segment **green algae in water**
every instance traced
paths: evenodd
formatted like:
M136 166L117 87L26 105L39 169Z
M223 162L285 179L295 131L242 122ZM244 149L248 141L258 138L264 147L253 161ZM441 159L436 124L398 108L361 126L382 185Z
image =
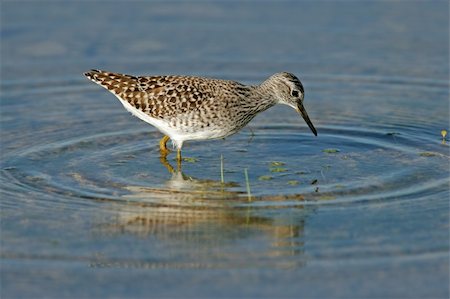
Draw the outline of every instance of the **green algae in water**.
M263 181L268 181L273 179L273 177L268 175L263 175L259 177L258 176L258 180Z
M285 172L288 170L282 166L286 165L286 163L279 161L273 161L269 163L269 168L270 172L274 173Z
M340 150L335 148L330 148L322 150L324 153L332 154L330 153L336 153L340 152Z
M272 168L271 167L270 172L275 173L286 172L287 170L286 168L280 167L274 167L276 168Z
M432 157L437 156L437 154L433 152L423 152L419 153L420 156L425 157Z
M191 163L195 163L199 161L199 159L198 158L188 157L183 157L183 161L186 162Z
M295 180L291 180L286 183L292 186L296 186L299 185L299 181Z
M286 163L279 161L273 161L271 162L270 163L270 167L277 167L286 165Z

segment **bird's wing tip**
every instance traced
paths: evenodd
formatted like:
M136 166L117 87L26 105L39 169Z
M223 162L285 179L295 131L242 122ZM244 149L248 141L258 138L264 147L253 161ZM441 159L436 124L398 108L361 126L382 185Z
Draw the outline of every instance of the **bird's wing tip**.
M102 73L102 71L97 69L91 69L90 71L82 73L86 76L89 76L90 75Z

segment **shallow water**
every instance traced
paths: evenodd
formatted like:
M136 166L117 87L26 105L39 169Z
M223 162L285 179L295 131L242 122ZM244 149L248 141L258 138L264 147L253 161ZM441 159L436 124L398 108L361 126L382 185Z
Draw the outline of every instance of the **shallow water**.
M38 4L5 2L2 6L1 195L1 297L202 297L221 296L316 297L449 297L449 139L441 140L440 131L448 128L448 3L444 2L300 2L229 4L223 2L183 4L178 3L108 2L108 6L81 2L61 5L52 1ZM160 161L157 146L161 133L128 114L113 96L81 76L90 67L134 74L189 74L218 77L256 84L271 74L285 69L298 75L306 87L306 108L320 135L314 137L297 113L286 107L275 107L258 116L241 132L225 140L186 143L181 172L177 172L173 153L166 162ZM244 170L248 169L250 194L246 185Z

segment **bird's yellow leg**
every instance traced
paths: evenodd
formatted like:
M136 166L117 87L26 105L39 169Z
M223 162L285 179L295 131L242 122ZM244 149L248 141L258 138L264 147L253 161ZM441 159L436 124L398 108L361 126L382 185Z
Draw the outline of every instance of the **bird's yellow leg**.
M160 161L162 164L162 165L166 167L169 172L170 174L171 172L171 174L175 172L174 168L170 164L167 160L166 156L162 156L161 154Z
M169 136L165 135L164 135L162 139L161 139L159 143L160 149L160 153L162 157L166 157L167 155L170 151L168 150L166 145L168 140L170 139Z

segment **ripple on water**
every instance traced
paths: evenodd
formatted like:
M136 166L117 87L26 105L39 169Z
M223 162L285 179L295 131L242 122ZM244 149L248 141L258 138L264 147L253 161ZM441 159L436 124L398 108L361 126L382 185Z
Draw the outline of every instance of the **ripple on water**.
M84 133L79 137L16 148L4 156L2 183L4 191L11 195L15 193L35 193L54 203L71 206L88 205L100 200L105 201L120 202L124 200L156 205L193 206L245 206L262 207L348 203L355 202L386 201L405 198L414 199L444 189L447 182L448 146L424 136L422 124L398 125L401 132L392 130L392 126L365 123L361 117L341 118L332 114L330 119L341 121L345 120L360 121L358 127L346 125L320 125L319 138L313 138L309 132L299 132L299 125L275 125L276 120L258 123L225 141L188 143L184 151L185 155L194 157L184 162L183 173L170 173L173 162L161 163L157 149L157 135L142 129L90 135L89 128L84 128ZM326 84L328 92L363 84L358 89L368 91L384 90L382 95L395 94L407 86L419 93L435 90L439 93L448 88L448 82L395 77L305 75L306 80L312 80L312 88ZM62 91L66 98L75 93L80 94L93 89L73 78L27 81L28 89L22 89L23 81L2 81L6 94L6 99L25 96L29 93L59 97ZM243 172L248 167L252 200L249 202ZM224 169L225 183L221 182L220 155L224 157ZM410 120L404 115L395 114L401 124ZM1 204L15 206L10 201Z
M216 207L224 206L231 207L252 206L261 208L269 207L379 201L391 201L406 198L413 200L445 189L448 182L446 174L449 158L446 145L437 144L426 154L405 136L372 129L340 127L321 127L320 138L313 137L307 132L299 133L296 126L263 126L254 128L255 135L247 130L228 140L191 143L186 146L185 155L191 157L184 162L182 172L171 172L173 154L166 163L160 162L156 139L151 140L145 131L124 131L62 141L46 145L38 145L10 154L3 164L3 177L2 182L5 192L30 193L40 193L47 199L57 200L60 204L85 205L93 201L104 201L119 202L124 200L150 205ZM243 172L244 168L248 168L250 179L251 201L249 201ZM220 154L224 157L224 183L221 182Z

